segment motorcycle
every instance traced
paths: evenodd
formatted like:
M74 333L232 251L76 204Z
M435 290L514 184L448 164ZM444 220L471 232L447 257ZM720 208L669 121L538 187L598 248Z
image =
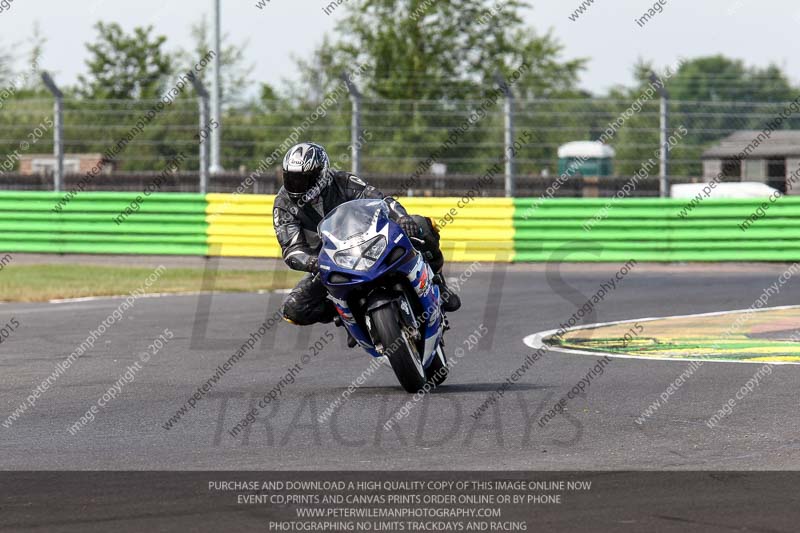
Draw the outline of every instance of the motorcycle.
M317 226L322 245L319 257L319 270L322 281L339 315L337 323L344 325L356 343L374 357L386 357L402 387L409 393L416 393L428 385L437 386L446 380L448 372L443 336L449 325L442 311L440 289L434 282L434 273L411 240L421 241L406 234L400 226L390 219L388 206L382 200L362 199L343 203L328 214Z

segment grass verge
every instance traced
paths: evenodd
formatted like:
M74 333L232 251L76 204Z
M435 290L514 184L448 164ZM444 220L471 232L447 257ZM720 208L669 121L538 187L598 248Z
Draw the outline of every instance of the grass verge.
M142 286L146 278L155 272L152 268L74 265L20 265L5 268L0 275L0 301L36 302L67 298L125 295ZM303 273L281 271L217 270L210 279L203 281L207 275L205 269L179 268L166 268L158 279L146 292L151 293L173 293L206 291L231 292L247 292L288 288L295 285Z

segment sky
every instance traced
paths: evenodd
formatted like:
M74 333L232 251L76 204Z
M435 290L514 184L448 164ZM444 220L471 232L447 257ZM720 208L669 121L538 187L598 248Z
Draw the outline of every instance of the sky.
M681 57L720 54L742 59L749 65L763 66L772 62L784 68L793 81L800 80L800 55L795 54L797 27L800 22L800 5L792 0L662 0L662 12L641 28L635 21L653 4L647 0L597 0L574 22L569 17L583 0L534 1L524 15L527 23L538 32L552 31L564 46L564 58L584 57L590 60L581 80L581 87L599 95L614 85L632 83L632 66L638 58L653 60L658 67L673 64ZM93 26L96 21L117 22L128 30L140 25L153 25L157 33L168 36L168 48L190 47L189 26L204 14L211 16L213 0L14 0L0 14L0 46L11 49L19 58L18 69L23 70L25 43L36 20L48 39L41 67L54 74L58 84L74 85L79 74L85 73L86 43L95 37ZM308 58L325 33L333 32L338 19L345 12L341 6L329 15L322 10L331 0L269 0L264 10L256 7L257 0L222 0L222 27L236 43L248 42L248 57L253 66L254 94L259 81L280 86L281 80L298 78L293 57Z

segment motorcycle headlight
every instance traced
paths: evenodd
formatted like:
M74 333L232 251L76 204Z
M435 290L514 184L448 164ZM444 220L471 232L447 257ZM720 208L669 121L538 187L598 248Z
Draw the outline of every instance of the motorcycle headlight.
M368 241L357 246L337 252L334 256L334 260L337 265L341 267L353 270L367 270L372 267L386 249L387 243L385 236L379 235Z

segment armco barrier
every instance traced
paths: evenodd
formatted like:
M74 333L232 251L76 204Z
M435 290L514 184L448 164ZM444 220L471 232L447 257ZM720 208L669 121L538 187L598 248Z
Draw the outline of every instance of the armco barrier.
M275 235L272 212L274 195L256 195L208 194L206 210L207 230L210 255L249 257L282 257Z
M509 261L513 259L514 231L512 220L513 201L509 199L493 198L484 198L465 204L456 198L403 198L402 202L409 212L431 217L441 226L442 248L446 258L451 261ZM211 255L266 257L280 257L280 252L274 232L272 214L274 195L207 194L208 243Z
M800 260L800 198L787 196L769 205L765 215L743 232L739 227L765 200L704 200L682 219L679 214L688 201L673 199L629 199L612 202L610 210L606 199L551 199L537 206L538 199L477 198L465 204L460 198L401 198L408 211L432 217L441 229L443 251L449 261L609 261L791 261ZM273 195L189 194L159 193L144 197L139 210L119 225L112 220L140 195L133 193L84 192L74 197L60 212L53 212L61 193L0 191L0 252L208 255L255 257L281 257L272 225Z
M1 191L0 196L0 250L11 252L113 254L144 254L205 255L209 252L206 241L205 198L196 194L155 194L144 199L139 210L120 225L112 220L138 197L136 193L95 192L78 194L58 212L54 212L54 206L63 198L63 193Z
M10 252L121 254L157 254L259 257L281 257L272 222L273 195L194 194L158 193L145 197L132 193L83 192L77 195L58 212L52 210L62 197L63 193L0 191L0 251ZM510 261L513 257L513 201L505 199L487 198L465 204L454 198L405 198L402 203L410 210L442 221L442 248L449 261ZM139 210L118 225L112 220L138 197L142 198Z
M682 219L679 215L689 202L683 199L624 199L609 204L609 199L551 199L536 207L538 199L515 199L515 261L556 261L615 262L628 260L668 262L683 261L800 261L800 197L786 196L769 205L765 217L755 222L745 232L738 226L767 200L743 199L703 200Z

